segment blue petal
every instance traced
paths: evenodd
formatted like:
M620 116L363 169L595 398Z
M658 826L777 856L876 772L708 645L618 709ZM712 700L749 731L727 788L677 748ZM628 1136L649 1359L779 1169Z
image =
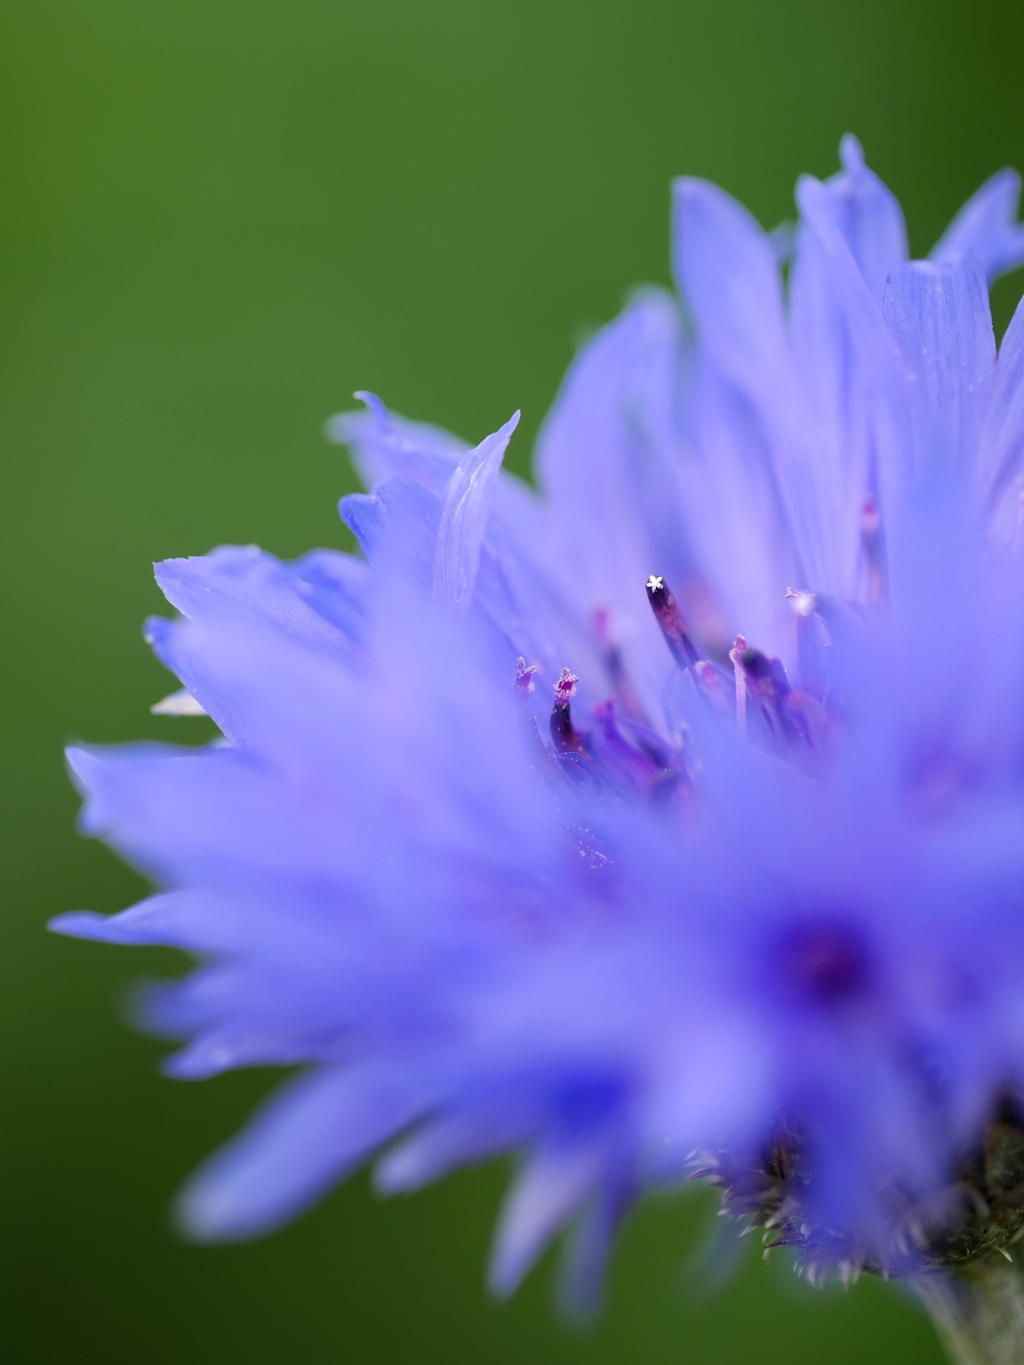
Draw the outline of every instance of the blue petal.
M252 901L239 902L195 887L189 889L158 893L115 915L101 915L90 912L71 912L55 917L47 926L55 932L88 940L133 945L157 945L177 948L193 953L235 953L267 942L267 935L273 932L266 913L256 908ZM292 931L297 933L300 916L297 912L292 922Z
M353 556L327 550L313 551L294 563L285 564L256 547L221 547L207 556L167 560L155 566L156 580L172 605L190 619L203 619L228 609L250 620L275 624L292 637L336 658L351 657L361 624L367 576L366 565Z
M371 494L351 494L340 499L339 508L342 519L354 533L366 558L374 565L389 555L417 582L428 588L432 580L434 551L441 513L441 501L420 484L404 476L394 476L375 487Z
M584 679L603 678L604 669L593 623L595 611L607 610L622 641L627 664L649 707L661 708L661 682L670 663L647 602L644 583L651 572L666 573L676 581L695 574L693 558L678 533L683 510L674 462L678 445L676 411L681 359L679 317L672 300L652 291L632 302L620 317L599 332L574 360L537 439L536 476L553 509L547 533L551 548L551 569L545 595L569 603L576 622L575 634L564 639L562 647L573 650L561 659Z
M892 274L885 296L885 315L915 384L915 453L919 469L938 463L951 467L974 458L995 363L996 349L985 279L978 257L972 252L935 262L910 262Z
M781 277L769 237L747 210L716 186L696 179L679 179L673 185L673 266L680 293L693 319L701 344L718 367L768 413L777 412L792 396L793 386L784 316Z
M198 946L197 938L209 924L209 898L189 892L173 892L156 895L117 915L101 915L90 912L71 912L55 917L47 926L55 932L90 940L128 944L153 944L194 949Z
M561 1279L560 1294L563 1305L577 1317L590 1318L599 1306L605 1267L613 1238L632 1202L639 1193L624 1170L611 1172L586 1207L569 1236Z
M415 1190L434 1181L454 1168L521 1145L543 1125L545 1116L537 1095L527 1080L516 1082L504 1078L498 1086L491 1080L482 1096L470 1089L460 1097L460 1107L433 1120L383 1157L374 1172L374 1185L385 1194Z
M484 535L496 482L504 455L521 416L518 410L505 425L464 456L452 475L445 491L437 537L433 568L433 598L456 613L466 612L472 600Z
M235 874L249 881L248 865L257 878L285 874L293 867L294 841L302 828L302 816L283 820L278 810L279 792L271 776L231 749L190 750L150 744L109 749L69 750L68 761L87 800L79 823L86 833L100 836L167 885L226 883ZM311 877L326 871L322 856L316 857L311 842L307 851L315 857L309 869ZM259 830L260 856L256 865L251 864L252 840Z
M1024 264L1024 224L1017 223L1017 216L1021 182L1017 171L1005 169L990 177L960 210L930 254L931 259L939 263L951 262L972 251L978 258L989 283Z
M1016 534L1020 521L1021 502L1019 486L1014 482L1024 463L1024 300L1017 308L1000 346L981 446L980 472L984 492L999 538L1005 543Z
M356 556L331 550L322 549L309 552L290 566L295 577L297 589L313 609L339 629L354 642L358 643L363 625L366 594L369 575L366 565Z
M902 463L904 434L898 420L904 399L898 356L881 311L849 240L848 209L829 186L803 176L796 191L802 219L791 277L791 326L795 359L803 381L805 400L799 439L781 461L783 490L803 568L813 588L843 598L856 595L863 505L868 492L878 493L879 475Z
M398 802L404 835L423 856L435 858L450 838L481 837L492 812L495 835L511 816L520 828L507 849L519 848L523 859L533 840L527 828L543 833L545 801L537 799L510 702L511 679L496 686L474 646L421 601L403 602L401 587L384 582L375 603L367 664L351 672L278 632L229 615L202 622L167 623L157 648L233 741L233 749L180 750L156 745L72 752L69 758L90 798L84 822L147 868L157 868L173 885L189 879L223 885L233 877L250 886L293 869L304 880L355 875L384 887L381 867L365 857L370 845L389 845L393 851L387 869L397 878L414 875L396 855L396 829L387 811Z
M852 134L846 134L839 145L843 171L825 182L837 208L837 217L842 231L873 295L880 303L890 271L907 259L907 236L903 213L896 198L880 179L866 166L862 146Z
M302 1077L272 1099L239 1138L215 1155L189 1182L178 1201L178 1218L186 1234L201 1240L227 1240L251 1237L264 1233L310 1204L419 1113L426 1103L423 1089L403 1077L401 1083L388 1085L376 1074L355 1069L321 1071Z
M438 428L422 423L415 423L391 413L376 395L359 391L354 396L363 400L369 410L337 414L326 423L326 433L329 439L349 446L358 471L367 488L395 475L407 477L419 483L437 496L441 496L456 466L469 448L466 443Z
M484 563L477 594L493 622L502 621L516 639L516 650L557 673L565 656L554 643L558 633L574 629L573 611L551 601L550 530L545 510L530 487L502 470L498 473L482 542ZM367 485L378 485L395 476L412 480L441 500L456 467L469 449L466 443L435 427L409 421L389 412L375 395L360 392L370 411L339 414L328 422L328 437L349 444L358 469ZM364 552L373 553L378 534L375 529L379 508L357 496L342 501L342 514L364 544Z
M608 1157L606 1145L598 1140L574 1145L557 1144L543 1148L531 1157L509 1195L499 1223L490 1267L489 1282L494 1293L504 1297L512 1294L550 1240L572 1216L600 1182L606 1168Z
M709 585L721 622L717 629L707 622L698 633L716 656L726 652L738 632L775 654L785 654L792 629L791 613L784 598L788 585L806 580L794 554L794 540L786 516L776 464L777 447L748 401L710 365L699 370L694 388L691 443L680 463L681 504L680 527L685 529L703 580ZM692 602L686 616L695 616Z

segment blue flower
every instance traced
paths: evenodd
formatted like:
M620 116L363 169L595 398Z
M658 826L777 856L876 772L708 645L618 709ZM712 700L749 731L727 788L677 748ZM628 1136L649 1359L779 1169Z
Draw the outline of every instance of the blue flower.
M848 137L838 177L800 180L796 230L769 235L721 189L692 179L674 185L674 269L679 293L643 292L576 357L537 444L536 492L500 469L519 414L478 447L391 415L375 396L330 424L372 490L340 503L363 557L319 550L290 565L252 548L159 564L157 580L180 617L150 621L146 638L183 686L161 709L208 712L224 736L204 749L152 744L71 752L86 832L103 838L163 889L119 916L63 915L58 931L113 942L178 946L202 959L195 973L146 996L146 1025L187 1041L166 1069L191 1079L257 1063L301 1068L236 1140L193 1177L179 1204L184 1228L202 1238L248 1237L280 1224L372 1156L381 1191L411 1190L462 1164L513 1151L520 1163L496 1233L491 1284L510 1293L552 1236L570 1223L569 1286L591 1296L615 1225L640 1193L702 1173L723 1183L730 1205L796 1246L812 1273L907 1270L1006 1242L1024 1221L993 1196L1011 1177L988 1161L994 1132L1012 1156L1024 1100L1024 579L1019 471L1024 455L1024 311L1018 310L997 357L986 284L1024 261L1016 175L1000 172L967 204L927 261L908 261L902 212Z

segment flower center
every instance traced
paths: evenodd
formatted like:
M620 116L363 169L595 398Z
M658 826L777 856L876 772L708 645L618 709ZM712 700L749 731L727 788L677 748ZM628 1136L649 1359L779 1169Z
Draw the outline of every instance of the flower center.
M842 1004L863 993L869 984L871 974L868 954L862 935L850 925L836 920L824 920L795 926L785 935L780 943L775 966L778 981L786 992L812 1004L826 1006Z

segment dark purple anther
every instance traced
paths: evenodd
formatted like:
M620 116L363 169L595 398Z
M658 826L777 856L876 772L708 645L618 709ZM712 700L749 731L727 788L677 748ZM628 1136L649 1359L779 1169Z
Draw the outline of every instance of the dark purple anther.
M761 651L748 646L740 656L740 663L751 691L759 701L775 703L776 698L776 679L771 660Z
M550 719L550 731L556 750L560 753L575 753L586 756L586 750L572 723L570 705L572 698L575 694L578 679L568 668L563 668L558 681L555 685L555 702Z
M653 612L673 657L681 669L692 669L700 657L687 628L685 620L677 602L661 576L652 574L646 582L647 596Z
M793 692L780 659L768 656L755 648L747 647L741 653L734 649L731 656L737 668L737 679L741 676L747 693L759 705L770 730L780 739L791 741L806 737L795 726L788 705Z

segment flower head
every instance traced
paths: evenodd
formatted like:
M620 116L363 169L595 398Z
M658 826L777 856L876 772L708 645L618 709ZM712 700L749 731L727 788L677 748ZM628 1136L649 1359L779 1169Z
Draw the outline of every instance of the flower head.
M74 751L70 761L86 800L83 821L163 888L120 916L64 915L58 930L115 942L173 944L203 958L195 974L147 997L148 1025L187 1040L167 1069L188 1078L268 1062L304 1068L184 1191L182 1220L199 1237L243 1237L273 1227L372 1156L381 1190L412 1189L463 1163L514 1150L522 1161L499 1224L491 1282L507 1293L563 1224L574 1223L570 1277L575 1293L591 1295L615 1224L642 1191L700 1173L725 1185L727 1202L797 1247L811 1272L904 1271L1006 1243L1024 1223L1024 1003L1024 590L1019 473L1024 445L1024 312L995 352L986 281L1024 261L1015 176L1005 171L982 186L926 261L908 261L901 209L847 137L838 177L802 180L786 282L778 242L720 189L692 179L674 185L674 265L679 294L642 293L577 356L537 444L537 493L500 470L516 417L476 448L391 415L376 398L331 422L373 491L341 500L363 557L320 550L291 565L249 548L159 564L156 576L179 618L149 622L150 643L185 687L163 710L208 712L224 738L203 749L156 745Z

